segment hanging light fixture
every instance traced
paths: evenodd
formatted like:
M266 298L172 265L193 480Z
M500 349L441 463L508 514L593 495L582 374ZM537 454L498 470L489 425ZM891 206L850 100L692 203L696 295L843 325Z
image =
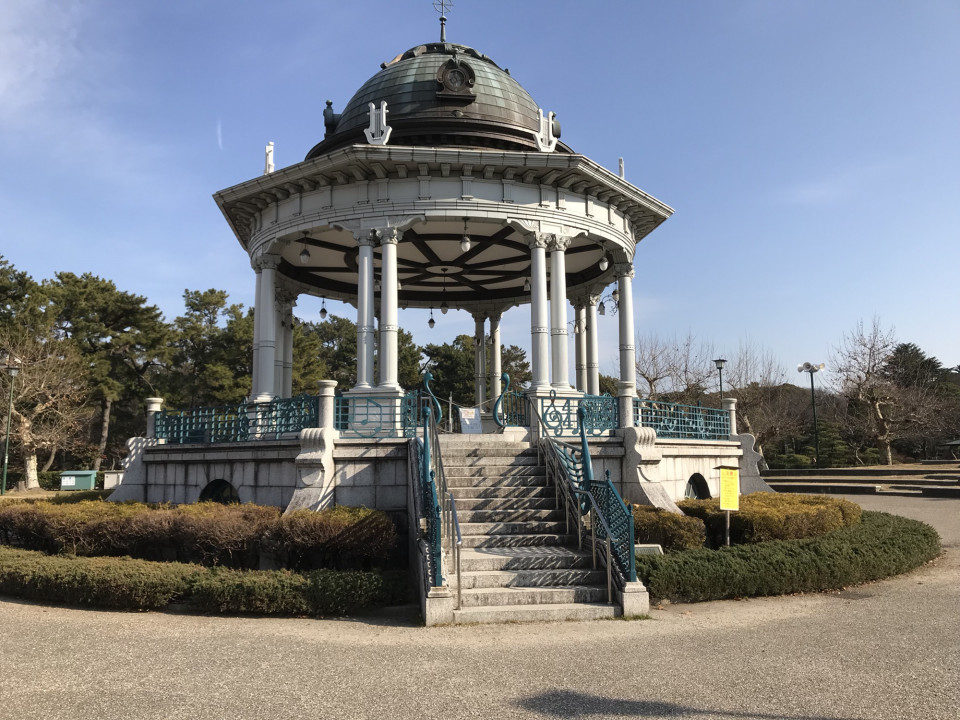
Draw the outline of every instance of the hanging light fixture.
M464 229L462 238L460 244L461 251L464 253L468 252L471 248L472 244L471 239L468 234L467 226L468 218L464 217Z
M611 294L612 299L616 302L618 303L619 302L620 294L618 289L614 289Z
M525 276L523 290L526 292L530 292L531 288L530 278Z
M436 322L433 316L433 309L431 306L430 311L430 316L427 324L431 329L435 327Z
M309 231L303 231L303 235L302 242L303 243L301 252L299 254L299 260L301 264L305 264L310 261L311 255L309 250L306 246L306 240L309 235Z
M325 298L322 298L322 304L321 309L319 315L322 321L323 320L327 318L328 312L325 307Z
M448 311L449 307L445 299L445 282L446 274L449 269L445 267L441 268L443 275L442 302L440 306L441 313L445 315Z
M601 301L598 306L598 315L603 316L607 315L606 314L605 303Z
M600 260L598 265L601 272L608 270L609 265L609 261L606 254L604 253Z

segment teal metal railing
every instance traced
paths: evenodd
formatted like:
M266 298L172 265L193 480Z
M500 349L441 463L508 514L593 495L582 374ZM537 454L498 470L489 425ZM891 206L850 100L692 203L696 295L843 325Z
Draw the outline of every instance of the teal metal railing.
M634 425L654 428L658 437L682 439L713 440L729 440L730 430L729 411L699 405L693 406L669 403L644 399L636 399L634 403Z
M396 395L364 394L336 396L335 401L335 426L342 437L365 438L414 437L418 427L423 424L424 410L431 402L420 388L400 396Z
M501 379L505 384L495 403L493 413L495 421L499 427L527 427L529 424L527 400L523 393L510 390L510 377L508 373L502 373Z
M419 446L422 448L420 476L423 506L427 527L426 538L429 550L429 573L430 581L435 588L443 585L442 551L442 509L439 499L440 495L437 486L437 472L434 462L433 454L436 447L431 437L431 408L426 408L424 414L423 438Z
M567 535L571 530L571 524L575 527L580 549L588 528L592 542L594 564L595 568L598 556L602 558L607 569L608 583L608 598L612 603L612 590L614 579L621 590L625 583L636 581L635 559L633 555L634 529L632 516L607 474L602 482L595 481L589 447L585 408L580 408L577 414L580 439L579 447L560 441L546 433L541 433L540 448L546 459L548 477L555 487L558 501L565 510ZM546 420L536 410L541 425Z
M550 395L539 399L539 413L543 430L556 437L577 435L582 426L591 437L601 435L618 427L618 411L616 398L609 395L587 395L571 397L558 397L555 390L551 390ZM582 407L585 412L583 423L578 418L578 412Z
M301 395L293 398L277 398L269 402L258 402L180 410L162 410L155 415L155 436L169 444L220 443L281 438L285 435L299 433L303 428L317 427L319 422L319 398L315 396Z

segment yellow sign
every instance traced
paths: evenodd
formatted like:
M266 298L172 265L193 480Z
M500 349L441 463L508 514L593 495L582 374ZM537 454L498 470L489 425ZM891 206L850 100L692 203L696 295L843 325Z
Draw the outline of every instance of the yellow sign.
M739 483L739 470L735 468L720 468L720 509L724 510L739 511L739 496L740 492Z

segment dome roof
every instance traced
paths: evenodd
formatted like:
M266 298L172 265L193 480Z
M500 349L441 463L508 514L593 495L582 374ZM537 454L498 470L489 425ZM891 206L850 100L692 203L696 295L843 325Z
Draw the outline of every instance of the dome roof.
M392 129L390 145L490 148L507 150L538 151L536 136L540 131L540 108L522 86L488 57L467 46L448 43L433 43L415 47L386 64L357 91L340 114L334 114L330 100L324 115L326 130L325 138L307 154L307 161L343 146L366 142L363 130L369 126L369 103L387 102L387 123ZM558 142L556 151L570 153L569 148ZM554 135L559 137L559 124L555 123Z

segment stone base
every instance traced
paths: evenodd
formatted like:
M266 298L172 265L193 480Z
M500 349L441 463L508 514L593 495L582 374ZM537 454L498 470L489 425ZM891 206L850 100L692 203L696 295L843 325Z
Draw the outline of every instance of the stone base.
M618 592L624 617L633 617L648 614L650 609L649 594L642 582L628 582L622 592Z
M431 587L426 596L424 615L425 626L429 626L451 624L454 620L455 599L448 586L441 587Z

